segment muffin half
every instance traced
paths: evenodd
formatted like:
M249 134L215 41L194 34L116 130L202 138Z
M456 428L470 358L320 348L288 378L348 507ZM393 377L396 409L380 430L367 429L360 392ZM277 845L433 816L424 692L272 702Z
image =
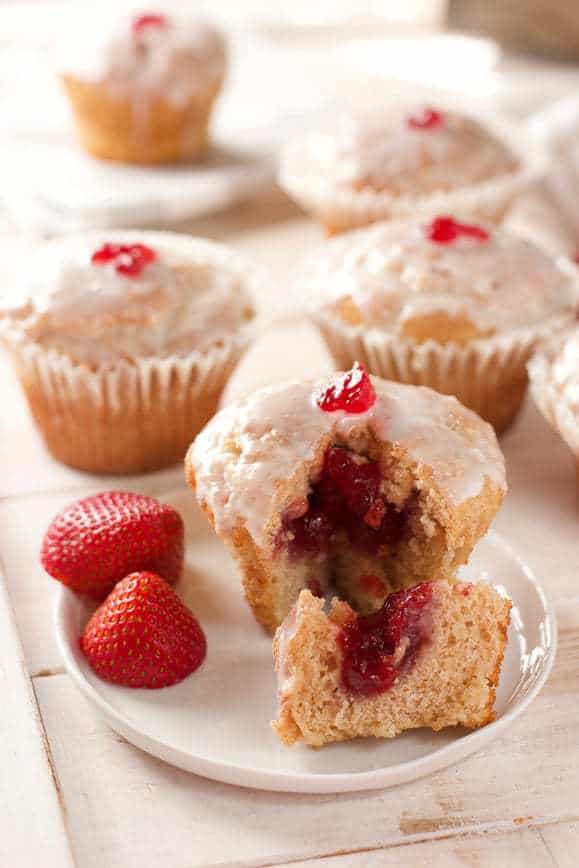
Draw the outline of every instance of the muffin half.
M274 638L274 658L279 684L279 718L272 724L281 741L289 745L301 740L313 747L357 737L391 738L406 730L424 727L437 731L450 726L481 727L495 720L494 701L507 640L511 603L486 582L471 583L436 581L391 595L377 614L359 618L347 603L334 600L328 615L323 610L323 602L305 590Z
M491 427L455 400L426 389L373 379L358 367L327 382L294 382L260 390L244 400L225 408L205 427L192 446L186 458L186 476L216 533L226 542L239 562L246 596L258 621L271 630L281 624L304 587L322 595L330 584L360 612L376 611L391 591L435 578L452 578L492 520L506 491L504 460Z

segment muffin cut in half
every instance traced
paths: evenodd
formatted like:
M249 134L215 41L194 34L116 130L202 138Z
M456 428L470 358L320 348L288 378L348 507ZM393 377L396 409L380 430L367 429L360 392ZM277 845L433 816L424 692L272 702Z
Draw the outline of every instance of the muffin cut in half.
M295 382L264 389L220 412L197 437L186 458L186 475L217 534L225 540L240 564L246 596L258 621L272 631L282 622L304 587L321 596L333 581L339 594L364 614L380 608L390 591L432 579L453 577L458 567L467 561L474 544L487 529L505 494L504 460L491 427L453 399L426 389L372 379L356 365L349 373L334 376L329 382Z
M323 611L323 601L305 590L274 638L274 661L279 680L279 718L271 724L282 742L291 745L300 740L313 747L362 736L390 738L408 729L427 727L437 731L449 726L481 727L495 719L493 708L507 637L511 603L489 584L435 581L390 595L381 610L370 616L357 616L347 603L334 600L328 615Z

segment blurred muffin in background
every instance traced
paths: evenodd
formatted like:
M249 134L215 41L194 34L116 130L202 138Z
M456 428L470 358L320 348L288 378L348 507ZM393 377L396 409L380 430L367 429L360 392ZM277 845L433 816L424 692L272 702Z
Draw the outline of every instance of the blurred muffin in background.
M347 369L355 361L363 362L371 373L392 380L429 387L454 396L501 431L511 423L524 399L527 385L526 363L540 339L573 317L578 297L577 270L567 259L554 260L531 242L492 225L461 221L443 214L435 218L415 218L378 224L344 234L325 242L300 273L300 290L307 295L309 307L339 368Z
M97 157L114 161L142 164L170 163L200 157L207 149L209 120L214 103L222 87L226 66L226 50L222 36L212 27L200 20L158 12L147 12L123 18L108 32L104 21L104 33L82 35L74 46L69 47L61 64L61 78L73 109L80 141L86 150Z
M34 418L50 452L61 462L79 469L100 473L143 473L181 460L195 435L216 410L223 387L253 335L254 309L252 295L255 277L242 260L222 245L169 232L123 232L83 234L47 243L37 253L27 273L26 284L0 310L0 333L10 352Z
M542 161L535 150L518 147L515 135L503 125L491 127L471 117L452 111L429 107L408 108L388 107L374 116L344 117L336 124L310 133L289 143L281 156L280 185L332 234L383 220L404 217L418 212L465 214L494 222L502 218L514 199L542 169Z
M566 333L556 334L539 349L529 363L529 371L532 394L537 405L554 430L560 435L570 448L575 458L577 466L577 479L579 484L579 325L576 325Z

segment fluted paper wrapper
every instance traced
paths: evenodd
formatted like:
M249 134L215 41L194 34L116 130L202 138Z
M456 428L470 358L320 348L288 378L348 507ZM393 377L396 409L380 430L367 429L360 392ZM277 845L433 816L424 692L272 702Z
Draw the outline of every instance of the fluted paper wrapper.
M487 118L482 120L509 148L519 160L519 168L511 173L506 173L485 181L451 190L425 195L394 196L387 191L334 189L328 185L322 171L312 169L300 141L290 142L282 155L279 177L280 185L310 214L323 224L330 235L371 224L378 221L402 219L420 214L428 215L445 214L498 224L502 221L519 195L529 190L545 172L546 162L544 148L502 122Z
M579 420L570 408L561 391L553 385L550 375L550 361L544 351L540 351L530 359L528 368L532 396L537 406L553 429L557 432L568 445L575 457L577 473L577 481L579 486Z
M60 77L72 107L80 142L88 152L101 159L145 165L171 163L200 157L207 149L209 123L213 108L222 86L222 79L207 84L203 92L194 93L184 104L175 105L161 97L151 97L142 102L130 97L119 98L116 94L111 95L105 81L90 82L63 72Z
M317 313L315 320L338 366L342 369L349 369L355 361L364 363L369 372L383 378L409 384L427 386L442 393L456 396L463 404L476 412L493 425L498 433L505 430L515 418L525 396L528 381L526 365L536 345L550 329L546 326L540 329L528 329L496 337L473 341L464 347L454 344L441 345L432 340L418 344L381 331L349 326L332 317Z
M51 454L63 463L88 472L114 474L147 472L173 464L183 459L188 447L198 432L216 411L221 392L249 342L249 332L242 332L205 352L194 352L185 357L150 358L131 362L122 360L114 366L93 369L31 342L10 343L10 351L33 416Z

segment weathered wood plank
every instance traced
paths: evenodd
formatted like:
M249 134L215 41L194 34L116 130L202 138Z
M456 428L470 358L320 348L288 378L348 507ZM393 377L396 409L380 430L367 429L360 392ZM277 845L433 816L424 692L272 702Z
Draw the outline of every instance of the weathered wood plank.
M382 848L484 832L499 833L578 817L576 789L579 772L579 745L573 735L579 726L579 708L573 686L575 668L562 662L559 682L567 681L568 690L557 695L555 721L553 700L545 692L507 735L467 761L415 783L390 790L338 796L302 796L249 791L208 781L169 767L126 744L100 720L65 675L35 679L35 685L64 792L79 868L143 868L161 868L170 862L172 868L190 868L229 865L251 866L317 857L333 853Z
M50 749L46 741L33 690L25 668L24 660L5 587L3 576L0 571L0 694L3 698L3 708L0 719L0 865L10 868L24 868L42 864L43 868L72 868L73 864L63 817L63 806L57 778L51 763Z
M544 827L538 830L542 840L552 859L552 863L559 868L576 868L579 858L579 822L558 824Z
M577 863L557 861L544 840L545 834L549 832L558 839L563 837L570 826L566 824L556 824L542 829L525 829L499 836L493 835L468 836L401 846L385 850L350 853L303 861L288 863L286 868L400 868L404 866L416 868L486 868L566 868Z

